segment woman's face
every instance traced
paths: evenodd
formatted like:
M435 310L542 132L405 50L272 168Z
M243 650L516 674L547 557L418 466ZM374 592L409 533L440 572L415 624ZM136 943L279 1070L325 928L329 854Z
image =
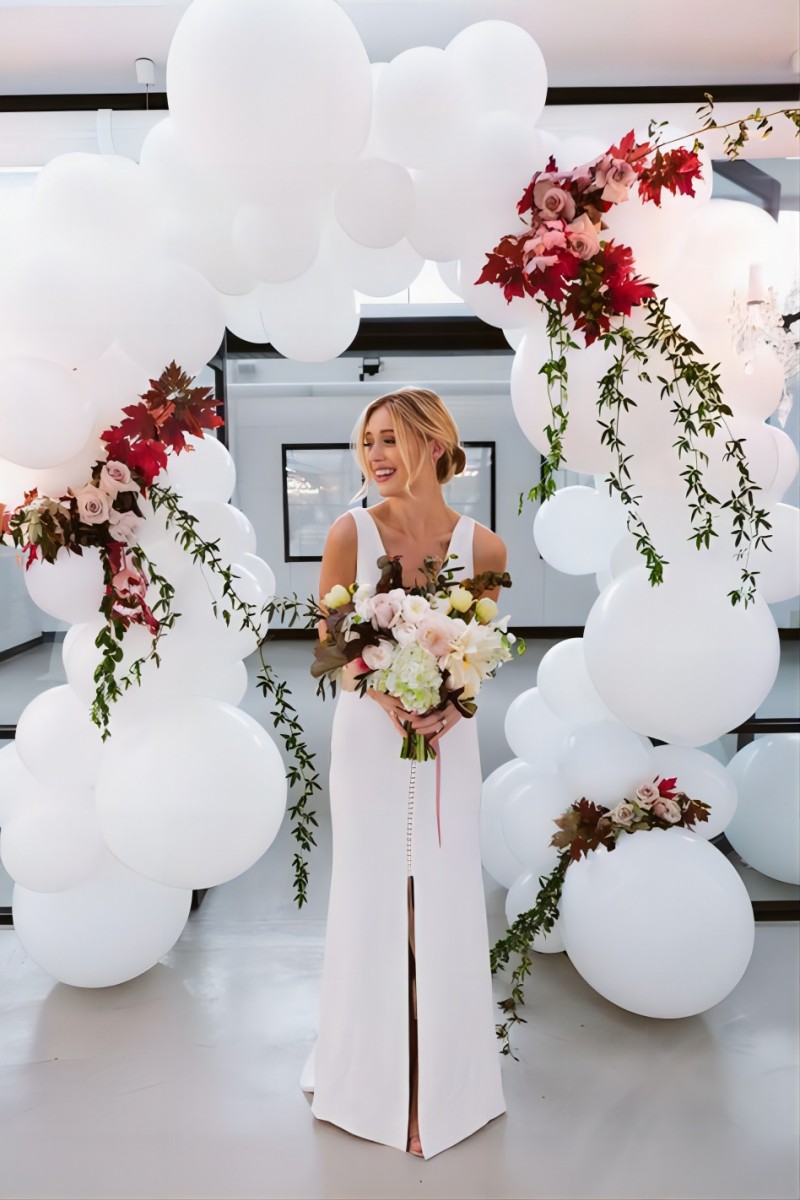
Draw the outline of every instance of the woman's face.
M370 474L382 496L389 496L403 491L407 482L407 474L397 448L393 424L393 417L387 405L382 405L371 414L364 433L363 451L369 467Z

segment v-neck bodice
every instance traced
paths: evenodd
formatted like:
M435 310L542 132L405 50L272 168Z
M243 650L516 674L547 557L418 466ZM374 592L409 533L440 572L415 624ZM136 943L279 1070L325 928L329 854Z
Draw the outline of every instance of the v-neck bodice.
M387 553L377 524L369 509L360 507L349 510L356 522L358 536L357 583L376 585L381 573L377 566L377 559ZM446 554L457 556L451 564L454 571L454 578L467 578L473 576L473 538L475 522L472 518L461 515L453 530Z

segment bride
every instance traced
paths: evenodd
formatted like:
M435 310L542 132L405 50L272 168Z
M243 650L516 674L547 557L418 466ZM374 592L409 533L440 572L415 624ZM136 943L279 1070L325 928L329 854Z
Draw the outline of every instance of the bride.
M362 699L350 683L339 696L333 722L330 781L333 855L317 1042L304 1071L300 1086L313 1093L313 1115L359 1136L429 1158L466 1137L505 1110L494 1024L487 926L479 849L480 766L476 719L463 719L452 705L429 716L407 714L395 699L370 689ZM436 393L407 387L371 402L360 417L354 435L354 450L367 482L374 483L382 500L372 508L355 508L335 520L325 544L320 577L321 597L337 584L377 583L381 555L400 556L405 587L424 582L419 568L428 555L455 568L455 579L506 568L506 549L496 533L447 507L441 486L464 469L465 457L452 416ZM435 765L400 759L401 721L410 721L435 746L440 766L441 846L437 834L435 810Z

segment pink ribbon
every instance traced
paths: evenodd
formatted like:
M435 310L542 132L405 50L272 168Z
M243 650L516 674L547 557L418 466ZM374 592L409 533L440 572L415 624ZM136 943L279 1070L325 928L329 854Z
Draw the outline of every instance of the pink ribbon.
M441 817L440 813L441 797L441 750L439 749L436 754L435 763L436 809L436 818L439 848L442 844L441 833Z

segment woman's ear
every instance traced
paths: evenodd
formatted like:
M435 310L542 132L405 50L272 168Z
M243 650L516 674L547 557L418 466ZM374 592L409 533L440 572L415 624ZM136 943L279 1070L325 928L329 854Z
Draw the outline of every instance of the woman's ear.
M446 448L442 442L434 439L431 443L429 452L431 453L434 464L444 455Z

